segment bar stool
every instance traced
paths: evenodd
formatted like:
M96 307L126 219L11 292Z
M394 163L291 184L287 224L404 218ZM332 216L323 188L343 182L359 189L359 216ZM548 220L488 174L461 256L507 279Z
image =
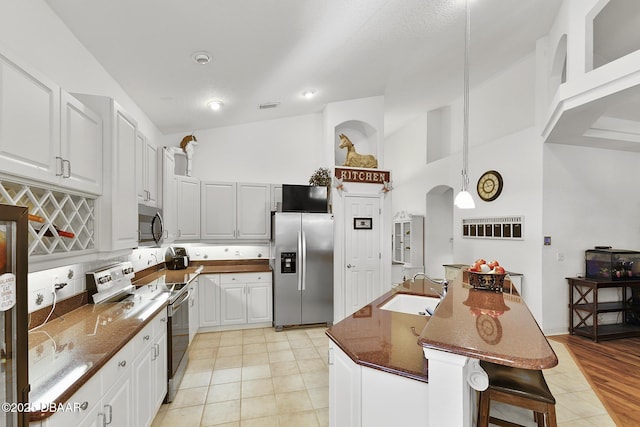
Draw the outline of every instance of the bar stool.
M489 387L484 391L480 392L480 397L478 421L478 427L487 427L490 423L501 426L518 426L516 424L490 416L490 407L491 401L497 401L524 408L534 411L534 417L539 427L545 427L545 418L547 427L557 427L555 408L555 399L550 391L541 371L524 369L505 366L483 361L479 363L487 373L489 380Z

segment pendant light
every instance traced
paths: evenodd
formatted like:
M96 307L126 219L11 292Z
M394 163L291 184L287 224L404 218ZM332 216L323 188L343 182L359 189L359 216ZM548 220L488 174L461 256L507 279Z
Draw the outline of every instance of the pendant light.
M470 5L469 0L466 0L465 42L464 63L464 92L463 97L464 111L462 159L463 160L462 177L462 189L456 196L454 200L454 205L461 209L471 209L475 208L475 204L471 194L467 191L469 181L468 176L468 144L469 122L469 55L470 33Z

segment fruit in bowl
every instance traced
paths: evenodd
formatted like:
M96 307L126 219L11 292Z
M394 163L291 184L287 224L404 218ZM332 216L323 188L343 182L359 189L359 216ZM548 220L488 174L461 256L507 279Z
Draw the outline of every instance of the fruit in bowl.
M469 278L469 284L477 289L487 289L499 291L502 291L506 272L496 259L488 263L484 259L480 258L472 265L468 268Z

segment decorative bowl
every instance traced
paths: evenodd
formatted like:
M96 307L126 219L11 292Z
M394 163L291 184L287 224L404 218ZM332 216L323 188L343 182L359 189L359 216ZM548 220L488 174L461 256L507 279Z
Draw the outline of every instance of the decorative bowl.
M468 271L468 275L469 283L474 289L483 289L496 291L503 292L504 279L506 274L487 273L483 273Z

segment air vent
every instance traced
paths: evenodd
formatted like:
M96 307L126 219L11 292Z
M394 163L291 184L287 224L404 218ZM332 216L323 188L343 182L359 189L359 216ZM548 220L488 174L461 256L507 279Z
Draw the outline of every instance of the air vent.
M269 103L264 103L259 105L259 109L266 109L275 108L279 106L280 104L280 102L267 102Z

